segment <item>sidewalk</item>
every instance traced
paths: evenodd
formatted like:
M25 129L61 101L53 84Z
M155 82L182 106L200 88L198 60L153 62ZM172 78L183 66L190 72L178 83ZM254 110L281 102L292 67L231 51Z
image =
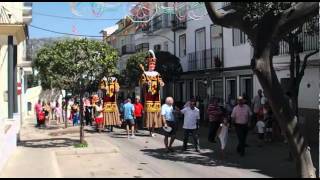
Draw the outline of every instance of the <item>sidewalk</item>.
M99 154L117 153L119 149L108 142L102 141L86 133L86 140L90 146L86 148L74 148L73 145L79 143L79 127L72 127L65 129L53 126L47 129L38 129L34 127L34 119L30 117L25 119L26 120L21 131L21 140L18 144L18 148L14 154L9 160L1 173L0 171L0 177L26 177L24 178L38 177L55 178L64 177L60 162L59 161L59 157L63 157L68 160L70 166L74 167L76 160L80 154L92 156ZM86 162L90 165L90 163Z

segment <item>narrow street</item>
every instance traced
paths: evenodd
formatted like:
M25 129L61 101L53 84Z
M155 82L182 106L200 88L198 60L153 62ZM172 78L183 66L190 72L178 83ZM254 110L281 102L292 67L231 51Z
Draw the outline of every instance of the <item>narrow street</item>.
M218 160L217 154L208 144L204 144L206 139L201 136L202 146L202 153L195 152L191 144L187 152L181 152L182 141L178 139L174 143L175 153L165 153L163 142L163 136L160 134L153 138L149 137L147 131L139 131L135 139L128 139L124 129L115 128L113 132L104 132L100 134L93 131L91 127L86 127L86 140L89 145L87 148L76 148L72 146L78 142L79 136L79 127L70 127L66 129L57 127L53 121L48 129L36 129L34 126L34 120L30 117L28 123L25 123L22 132L21 141L14 155L13 155L0 175L0 177L134 177L138 178L153 177L183 177L187 178L194 177L209 177L213 178L224 177L246 177L251 178L258 177L293 177L294 163L286 160L286 153L283 146L275 145L267 145L259 150L254 143L254 138L250 134L249 142L250 146L245 157L238 156L233 148L236 143L235 135L231 133L229 143L227 150L227 158L223 161ZM183 130L179 129L178 138ZM21 169L17 173L16 169ZM256 157L260 155L259 159Z

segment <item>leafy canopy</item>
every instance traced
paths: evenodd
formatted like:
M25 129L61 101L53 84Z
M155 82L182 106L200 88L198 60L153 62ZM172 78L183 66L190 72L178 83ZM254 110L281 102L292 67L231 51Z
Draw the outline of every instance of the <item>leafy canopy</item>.
M118 73L116 66L119 57L117 51L110 46L100 41L84 39L74 39L70 40L64 40L56 42L50 45L46 46L39 50L33 63L33 67L39 72L39 78L41 81L41 86L45 89L56 88L77 91L79 88L80 81L85 88L92 88L104 76L108 77Z

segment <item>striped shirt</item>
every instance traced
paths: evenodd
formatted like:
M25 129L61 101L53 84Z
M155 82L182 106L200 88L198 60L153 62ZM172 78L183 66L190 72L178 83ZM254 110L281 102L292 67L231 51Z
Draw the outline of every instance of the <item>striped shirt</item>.
M207 111L209 119L210 122L214 121L217 122L221 122L223 117L223 113L221 109L218 105L210 104L209 105Z

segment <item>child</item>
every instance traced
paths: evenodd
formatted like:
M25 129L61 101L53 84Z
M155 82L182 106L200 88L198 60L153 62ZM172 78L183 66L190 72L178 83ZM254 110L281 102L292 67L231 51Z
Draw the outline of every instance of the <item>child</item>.
M220 127L218 132L218 136L220 141L221 147L221 158L223 161L224 157L224 151L227 141L228 135L229 123L227 118L224 118L223 122L220 125Z
M257 116L257 120L256 127L258 135L259 140L259 144L258 147L262 147L262 144L264 139L265 127L265 123L263 122L264 116L263 117L263 112L262 108L258 111Z
M79 119L80 114L77 106L76 105L74 109L73 120L73 126L78 125L79 120L80 118Z
M266 111L264 118L265 116L266 130L266 142L271 142L272 140L272 127L273 123L272 125L273 120L272 116L272 112L270 108L267 108L267 113Z
M103 109L101 103L102 105L101 101L98 101L95 107L95 120L96 124L97 128L96 126L98 132L101 133L101 132L103 128L103 115L102 113Z

